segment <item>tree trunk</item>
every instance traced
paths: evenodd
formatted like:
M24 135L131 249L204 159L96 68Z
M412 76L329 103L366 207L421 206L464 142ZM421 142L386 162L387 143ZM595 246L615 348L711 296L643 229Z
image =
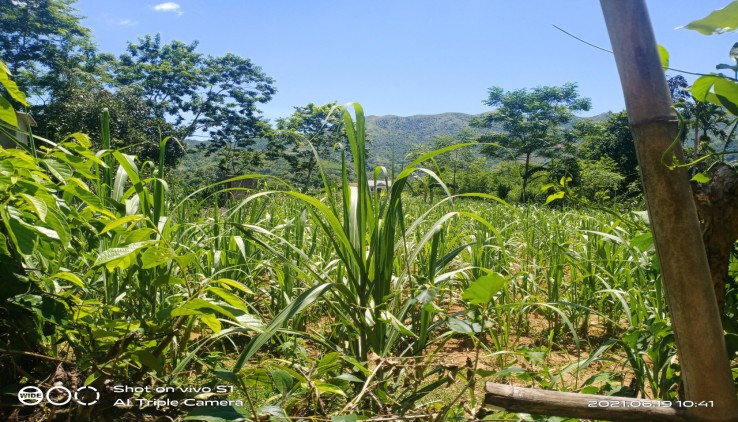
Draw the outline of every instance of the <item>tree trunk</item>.
M712 168L710 181L704 184L692 182L694 197L702 228L702 236L706 251L710 268L712 281L720 313L723 315L726 290L725 285L728 280L729 264L733 246L738 238L738 173L730 166L724 163L718 163Z

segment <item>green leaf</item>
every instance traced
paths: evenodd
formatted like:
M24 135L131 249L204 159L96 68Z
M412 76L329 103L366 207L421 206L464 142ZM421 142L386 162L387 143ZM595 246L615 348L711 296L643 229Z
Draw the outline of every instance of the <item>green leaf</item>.
M92 143L89 136L88 135L83 133L78 132L68 135L65 139L65 140L72 139L76 140L79 144L86 148L90 148L92 147Z
M651 232L647 233L643 233L639 235L632 238L630 242L630 246L636 248L641 251L644 252L650 249L653 245L653 236Z
M15 82L10 78L10 74L4 70L0 70L0 82L8 93L10 97L20 103L25 107L29 106L27 102L25 94L20 90Z
M471 323L468 321L457 319L459 318L449 317L447 321L448 327L453 331L457 333L464 334L469 334L481 332L481 328L480 324L476 323Z
M75 274L68 272L59 272L49 277L52 279L60 279L68 281L77 286L84 289L85 286L82 280Z
M720 78L715 81L713 88L716 95L721 104L733 114L738 116L738 82L724 78Z
M346 397L346 393L339 387L329 383L322 381L318 380L314 380L313 382L316 389L319 391L335 394Z
M705 35L722 34L722 33L734 30L738 27L738 1L733 1L727 6L721 9L715 10L704 18L693 21L681 28L693 30Z
M19 127L17 116L15 111L9 101L2 96L0 96L0 120L2 120L14 127Z
M7 238L1 231L0 234L0 254L8 256L12 255L11 254L8 248L7 243Z
M117 267L124 269L128 267L132 263L135 258L133 255L139 250L156 242L157 241L145 241L132 243L124 247L113 248L103 251L98 257L93 266L105 265L108 270L111 271Z
M282 326L294 316L298 314L320 297L328 290L333 287L333 283L325 283L313 287L302 293L283 309L272 321L261 334L251 340L244 350L240 354L234 367L234 371L240 371L247 360L251 358L271 337L277 333Z
M55 158L51 158L49 159L43 159L42 162L47 168L51 174L63 183L67 183L67 179L71 178L74 174L73 168L67 164Z
M236 318L233 313L218 305L207 300L199 298L194 298L184 304L171 312L171 316L192 315L197 315L212 314L217 312L227 316L235 320Z
M406 326L393 314L387 311L382 311L380 321L390 324L394 328L399 332L404 335L416 338L418 336L414 333Z
M149 248L141 255L142 265L142 269L147 269L152 268L171 262L174 252L168 247L153 246Z
M319 362L316 369L318 376L321 376L333 369L337 368L340 362L340 354L336 352L332 352L325 355Z
M232 293L224 289L216 287L211 287L207 289L207 291L214 294L230 305L246 313L249 313L249 310L245 303L243 299Z
M23 198L31 207L35 213L42 222L46 220L46 216L48 212L48 207L46 203L42 200L38 198L23 193L18 196Z
M666 71L669 65L669 53L666 48L661 45L658 45L658 51L662 67L664 71Z
M275 388L278 392L284 396L286 396L295 384L295 378L288 372L284 370L280 369L274 369L269 371L271 377Z
M702 184L707 183L710 181L710 177L706 175L703 173L697 173L689 180Z
M566 193L565 191L560 191L550 195L549 194L545 203L546 204L548 204L556 200L559 200L564 198Z
M470 286L463 291L462 299L476 305L484 305L490 302L496 293L502 289L506 283L506 279L499 273L490 273L479 278L470 284Z
M709 96L711 94L711 90L716 81L723 78L719 76L709 75L705 75L696 79L693 84L689 89L689 90L694 98L699 101L704 102L710 101Z
M205 323L215 334L220 333L222 327L220 322L214 314L202 314L198 316L203 323Z
M214 281L213 282L234 288L243 292L247 294L254 295L253 291L248 288L244 284L234 280L225 278L221 278ZM194 254L188 254L191 255L194 259ZM185 267L186 265L179 264Z
M219 378L235 385L239 385L240 383L238 376L234 373L230 371L222 369L219 369L214 371L215 375Z
M143 219L143 216L137 214L137 215L126 216L118 219L106 225L103 229L99 234L103 234L118 227L127 223L136 221L137 222Z
M153 355L150 351L146 350L138 350L131 353L138 357L138 361L142 364L157 372L159 374L164 374L165 371L159 359Z

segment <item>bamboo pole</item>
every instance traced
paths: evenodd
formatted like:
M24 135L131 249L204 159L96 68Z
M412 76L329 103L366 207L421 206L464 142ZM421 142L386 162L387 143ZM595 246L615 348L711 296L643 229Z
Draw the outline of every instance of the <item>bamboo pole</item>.
M562 392L518 387L490 382L486 384L485 403L503 408L507 411L546 415L553 415L577 418L626 421L673 422L687 422L684 408L679 408L675 402L656 401L622 397L605 396Z
M696 407L686 410L690 420L720 421L738 421L738 405L729 366L721 323L688 176L685 168L670 170L662 163L662 154L668 150L677 136L678 126L657 50L657 46L644 0L600 0L623 89L629 120L634 136L656 249L659 259L678 350L686 400L697 402L714 402L714 407ZM680 142L672 148L680 161L684 162Z

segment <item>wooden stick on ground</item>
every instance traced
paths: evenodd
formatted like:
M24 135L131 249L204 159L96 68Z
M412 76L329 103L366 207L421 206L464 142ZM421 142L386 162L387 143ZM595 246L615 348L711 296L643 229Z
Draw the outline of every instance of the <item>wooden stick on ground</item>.
M486 384L485 404L501 407L512 412L519 412L580 418L626 421L677 422L686 422L683 409L677 408L675 403L620 397L604 396L524 388L490 382Z

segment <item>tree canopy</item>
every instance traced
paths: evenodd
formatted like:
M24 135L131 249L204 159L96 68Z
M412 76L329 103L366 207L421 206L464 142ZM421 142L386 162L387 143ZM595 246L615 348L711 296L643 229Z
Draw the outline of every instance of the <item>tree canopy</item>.
M506 92L500 87L489 88L488 97L483 103L496 109L472 120L472 126L494 130L478 138L480 142L497 144L504 148L488 145L483 148L484 152L493 157L507 157L511 155L522 162L522 200L526 201L526 188L531 177L545 166L533 162L534 158L551 158L567 141L563 134L565 125L575 117L574 112L590 110L591 102L588 98L579 97L576 83L568 83L560 87L552 86L535 87L531 90L521 89Z
M319 158L326 158L336 145L346 142L346 132L341 119L341 114L335 110L336 102L320 105L311 103L301 107L294 107L295 111L290 117L277 119L275 130L269 134L268 152L271 157L286 159L293 173L293 178L302 182L304 188L309 188L315 176Z

